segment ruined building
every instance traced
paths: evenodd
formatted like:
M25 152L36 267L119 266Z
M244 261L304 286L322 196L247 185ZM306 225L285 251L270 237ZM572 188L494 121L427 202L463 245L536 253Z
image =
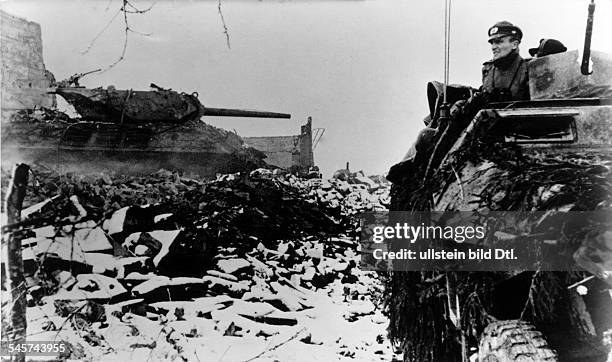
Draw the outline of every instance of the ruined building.
M306 171L314 165L312 127L312 120L309 116L307 123L301 126L301 133L298 135L262 137L243 137L244 141L250 146L262 151L267 156L266 162L271 165L286 169L296 169Z
M37 106L50 107L55 106L55 96L45 92L54 80L52 75L45 67L43 60L43 50L40 25L9 14L0 10L0 33L1 39L0 43L1 65L1 96L2 120L5 121L8 114L25 109L33 109Z

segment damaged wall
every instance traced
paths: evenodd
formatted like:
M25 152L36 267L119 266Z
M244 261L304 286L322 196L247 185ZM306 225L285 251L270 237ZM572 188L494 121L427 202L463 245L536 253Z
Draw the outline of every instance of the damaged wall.
M0 10L0 50L1 58L2 120L9 113L23 109L32 109L38 106L51 107L55 106L55 95L46 94L47 89L54 80L52 73L46 70L43 59L43 51L40 25L9 14Z
M243 137L245 143L265 153L267 157L265 160L268 164L287 169L294 167L298 167L302 170L308 170L309 167L314 166L314 160L312 148L312 121L309 116L307 123L301 126L301 135L261 137Z

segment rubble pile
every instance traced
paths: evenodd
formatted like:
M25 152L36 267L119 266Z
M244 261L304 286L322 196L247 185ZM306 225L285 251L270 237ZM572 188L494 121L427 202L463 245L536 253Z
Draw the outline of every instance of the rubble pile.
M385 185L365 186L337 180L303 179L276 171L259 169L247 174L219 175L211 181L188 178L164 170L146 177L107 177L60 176L38 172L37 181L28 191L27 203L32 205L22 211L23 222L10 231L22 237L24 265L28 283L28 339L63 340L70 346L64 357L100 360L219 360L230 361L275 360L331 359L392 360L393 351L385 336L388 321L373 303L382 289L374 274L357 270L358 249L355 214L365 210L383 210L388 199L388 189Z
M327 180L323 180L319 178L311 179L302 179L292 175L287 176L277 180L300 190L304 193L308 199L314 199L325 204L330 208L339 210L341 214L346 216L353 215L366 211L382 211L387 210L390 202L389 193L390 184L385 184L381 182L377 182L365 177L362 178L363 182L351 182L335 178ZM259 169L252 172L263 177L274 178L279 174L272 171L263 169Z

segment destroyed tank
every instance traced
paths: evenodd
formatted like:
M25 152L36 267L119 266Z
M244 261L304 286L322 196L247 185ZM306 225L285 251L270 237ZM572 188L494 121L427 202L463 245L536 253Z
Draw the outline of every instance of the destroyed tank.
M213 108L202 106L196 93L188 94L162 88L152 84L150 91L120 90L113 87L89 89L78 85L79 78L89 73L81 73L60 82L48 92L61 96L79 113L80 118L71 118L58 111L46 109L26 111L13 115L11 121L3 122L2 139L3 163L22 162L47 166L61 172L77 171L81 173L108 172L126 174L142 174L157 171L161 168L212 177L218 172L224 173L248 170L265 165L263 153L247 146L236 133L212 126L200 121L201 116L273 118L290 118L290 114L235 109Z
M487 104L454 139L435 138L433 150L423 159L408 158L391 168L388 179L393 182L390 211L469 211L473 210L538 211L578 211L611 210L612 200L612 55L599 52L591 52L592 73L581 71L581 56L577 50L530 60L529 66L530 100ZM387 296L385 302L391 322L389 332L392 340L404 350L404 361L460 361L477 352L477 361L606 361L609 352L612 323L612 303L610 292L612 281L612 245L609 240L612 233L609 223L604 231L607 249L594 251L584 247L571 251L580 271L572 272L445 272L427 271L390 273L386 279ZM429 84L430 118L438 116L437 100L441 98L438 87ZM469 87L448 87L448 103L470 96Z

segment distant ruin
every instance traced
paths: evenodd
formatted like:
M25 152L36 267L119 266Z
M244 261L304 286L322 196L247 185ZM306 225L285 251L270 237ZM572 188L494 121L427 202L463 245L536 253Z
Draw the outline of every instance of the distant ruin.
M301 131L300 135L260 137L243 137L243 140L250 146L262 151L266 156L266 163L285 169L298 169L306 172L310 167L314 166L312 127L312 121L309 116L307 123L301 126Z

